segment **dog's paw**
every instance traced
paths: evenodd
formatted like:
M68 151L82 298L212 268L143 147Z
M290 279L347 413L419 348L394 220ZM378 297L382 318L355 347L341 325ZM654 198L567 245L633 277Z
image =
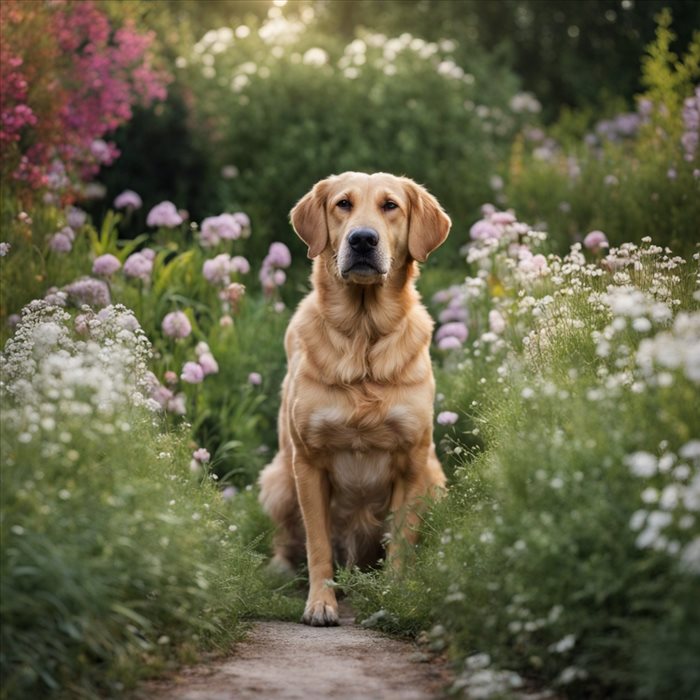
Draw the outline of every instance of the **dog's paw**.
M308 601L301 621L305 624L313 626L335 626L339 625L339 621L337 603L329 603L322 600Z

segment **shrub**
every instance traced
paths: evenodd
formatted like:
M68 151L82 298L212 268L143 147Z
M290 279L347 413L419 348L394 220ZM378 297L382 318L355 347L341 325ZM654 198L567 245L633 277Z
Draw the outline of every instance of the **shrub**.
M113 145L102 138L130 118L133 104L148 104L164 98L167 75L153 67L150 50L154 34L137 32L133 18L110 19L94 2L71 2L47 4L25 3L9 0L0 9L3 43L0 53L0 78L3 83L0 140L3 146L2 177L14 182L13 187L23 189L23 197L32 197L35 190L46 191L57 201L74 198L78 192L84 195L83 184L94 176L102 164L110 163L118 154Z
M288 211L313 182L334 172L346 170L381 170L403 173L427 184L454 217L472 216L478 203L491 194L489 176L495 163L505 156L509 139L527 114L540 108L531 95L512 100L517 87L513 76L481 55L462 67L454 61L455 41L428 42L408 34L393 38L365 32L345 46L330 36L317 35L304 19L288 20L274 7L263 24L207 31L190 54L179 57L180 79L186 74L194 94L193 107L197 122L205 127L211 138L214 162L228 180L221 180L222 208L243 207L254 221L260 246L267 246L272 238L289 237Z
M674 257L648 242L611 249L608 254L585 252L577 244L565 258L537 253L545 238L503 214L493 213L471 232L476 237L467 254L475 273L444 297L460 299L471 341L442 353L452 381L440 410L470 410L455 423L455 433L477 431L484 449L473 459L465 446L449 494L426 520L415 564L396 580L389 574L346 573L344 580L363 616L390 630L414 633L433 626L433 644L445 645L465 665L454 690L507 693L528 680L555 687L564 697L661 697L675 693L697 698L697 618L698 572L700 456L697 428L700 370L700 318L697 262ZM406 598L405 590L422 592Z
M590 230L603 229L615 245L651 236L660 244L667 244L678 250L690 250L697 238L695 221L700 220L700 175L698 141L700 126L700 97L695 86L700 75L700 35L696 34L682 60L669 49L674 37L670 27L670 12L664 11L658 17L657 39L648 48L642 63L642 80L647 90L638 97L635 111L622 113L598 122L579 144L559 143L540 129L527 129L515 143L508 172L507 201L526 217L538 217L556 237L557 244L563 249L572 241L581 240Z
M74 326L73 316L61 308L35 301L24 311L22 321L2 356L3 465L2 482L2 655L3 697L22 697L51 694L91 697L102 691L117 696L136 679L162 669L167 662L189 658L200 648L223 648L242 632L241 617L269 604L258 569L259 558L243 546L235 534L232 507L203 468L192 464L187 432L169 431L148 397L148 342L133 315L122 307L109 307Z

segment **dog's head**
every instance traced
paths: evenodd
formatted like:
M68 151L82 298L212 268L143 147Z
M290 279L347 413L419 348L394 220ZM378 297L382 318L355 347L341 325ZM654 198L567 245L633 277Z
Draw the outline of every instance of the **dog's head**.
M354 172L348 172L319 181L291 210L291 221L296 232L308 246L308 257L313 258L322 254L333 255L339 276L346 281L357 284L375 284L384 281L393 269L407 264L410 260L425 261L428 255L444 241L451 225L450 219L433 196L410 179L383 173L366 174Z

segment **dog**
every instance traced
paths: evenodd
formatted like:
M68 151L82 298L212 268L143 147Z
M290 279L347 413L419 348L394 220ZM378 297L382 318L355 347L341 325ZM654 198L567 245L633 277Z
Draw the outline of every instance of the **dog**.
M410 179L383 173L348 172L319 181L293 208L290 215L293 228L308 247L308 257L313 259L312 290L302 301L290 321L284 340L288 362L278 421L279 451L260 474L260 502L277 527L272 565L289 571L307 555L310 591L301 622L314 626L338 625L338 606L332 586L334 554L348 565L370 566L382 557L385 540L388 565L400 569L403 543L414 544L426 497L437 497L444 487L445 477L433 444L434 380L429 352L433 323L414 286L419 266L446 239L452 222L434 197Z

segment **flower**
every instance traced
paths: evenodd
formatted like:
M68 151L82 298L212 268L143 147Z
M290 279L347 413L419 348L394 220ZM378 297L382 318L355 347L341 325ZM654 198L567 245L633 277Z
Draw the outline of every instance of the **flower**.
M271 266L282 268L288 268L291 264L291 254L288 247L284 243L278 242L273 242L270 246L268 253L265 259Z
M58 232L50 236L48 244L51 251L59 253L69 253L72 249L72 240L69 236L62 232Z
M443 325L437 330L435 337L436 343L448 337L455 337L460 343L460 344L466 341L468 336L468 329L464 322L454 321L456 322L450 322Z
M250 270L250 264L246 258L242 256L235 256L231 258L230 265L230 271L236 273L247 274Z
M192 384L197 384L202 382L204 378L204 372L201 366L195 362L189 361L184 364L181 375L181 378L184 382Z
M256 372L251 372L248 377L248 381L251 385L256 386L260 385L262 382L262 378L260 374Z
M145 282L149 282L153 267L153 261L143 252L138 252L130 255L126 260L123 266L123 272L126 276L131 277L138 278Z
M222 495L223 500L228 501L232 499L238 492L236 488L232 486L227 486L229 487L224 488L221 495Z
M192 330L191 324L186 314L180 310L168 313L163 319L162 324L162 329L165 335L172 338L180 339L189 336Z
M229 254L223 253L214 258L205 261L202 268L202 274L207 281L213 284L226 284L231 281L229 277L231 270L231 258Z
M460 349L462 346L462 344L458 338L454 336L446 336L438 341L437 345L440 350L451 350Z
M126 189L116 197L114 201L114 207L117 209L138 209L142 207L142 199L136 192ZM154 210L151 210L150 217Z
M109 276L115 273L121 266L120 262L113 254L103 254L95 259L93 263L93 274L103 276Z
M5 257L9 252L11 248L11 244L6 242L0 242L0 257Z
M148 226L156 227L173 228L183 223L183 219L174 204L169 201L163 201L151 209L147 216L146 222Z
M595 253L595 254L599 253L602 248L608 248L609 246L608 240L605 234L599 230L595 230L588 233L583 240L583 246Z
M200 365L205 376L212 374L218 373L219 367L213 355L209 352L205 352L200 355L198 359L199 365Z
M494 225L490 221L484 220L480 220L470 227L470 237L474 240L499 239L501 235L501 230Z
M241 237L242 226L234 215L224 213L218 216L210 217L206 218L202 221L200 235L200 244L204 247L213 247L219 244L220 240L235 240Z
M624 462L628 467L633 475L638 477L647 478L653 476L657 470L657 460L655 456L650 453L643 451L639 451L625 457Z
M86 277L73 282L63 288L68 295L71 301L78 305L86 304L90 306L107 307L111 302L109 288L105 282L92 278Z
M500 335L505 330L506 324L505 320L499 311L495 309L489 311L488 317L490 332Z
M205 448L199 448L194 451L192 457L200 463L204 463L209 462L210 458L210 452Z
M457 421L459 417L457 413L449 411L443 411L438 414L436 419L438 424L443 425L454 425Z
M82 228L87 220L87 213L81 209L76 207L69 207L67 214L67 222L69 227L74 230Z

